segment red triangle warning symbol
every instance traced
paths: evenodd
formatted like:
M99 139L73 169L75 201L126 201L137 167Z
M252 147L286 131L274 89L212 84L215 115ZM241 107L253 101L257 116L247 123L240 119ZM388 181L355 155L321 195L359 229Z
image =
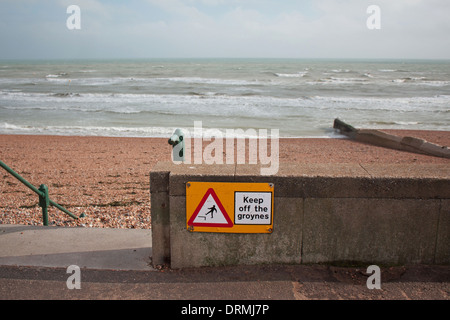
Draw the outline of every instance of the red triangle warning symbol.
M209 188L202 199L188 222L189 226L217 227L233 227L233 224L228 215L222 204L218 198L215 192L212 188Z

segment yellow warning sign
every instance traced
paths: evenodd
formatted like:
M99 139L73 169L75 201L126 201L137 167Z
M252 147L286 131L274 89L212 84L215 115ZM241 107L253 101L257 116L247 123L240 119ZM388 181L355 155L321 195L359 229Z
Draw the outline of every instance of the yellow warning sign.
M272 233L273 227L274 184L270 183L237 183L215 182L188 182L186 185L186 226L189 231L194 232L244 233Z

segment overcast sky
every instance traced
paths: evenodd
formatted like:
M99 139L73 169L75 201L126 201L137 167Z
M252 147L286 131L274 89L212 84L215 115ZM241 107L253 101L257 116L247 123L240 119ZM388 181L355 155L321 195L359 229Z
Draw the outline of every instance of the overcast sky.
M229 0L132 0L128 1L110 0L0 0L0 59L63 59L158 58L226 57L261 58L353 58L450 59L450 0ZM81 11L81 30L69 30L65 24L70 15L66 11L70 5L77 5ZM366 12L369 5L377 5L381 11L380 29L369 29L365 23L371 15Z

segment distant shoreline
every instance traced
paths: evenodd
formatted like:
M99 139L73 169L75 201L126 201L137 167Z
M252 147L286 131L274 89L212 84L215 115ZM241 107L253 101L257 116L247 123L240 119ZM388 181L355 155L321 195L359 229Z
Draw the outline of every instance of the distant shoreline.
M125 136L103 135L90 135L58 134L36 133L0 133L0 136L30 136L53 137L63 137L86 138L102 138L145 139L162 139L167 140L170 136ZM450 144L450 131L440 130L419 130L397 129L376 129L383 131L394 134L405 136L416 136L420 138L426 137L431 138L442 137L448 136L449 142ZM337 132L336 131L335 136L280 136L279 139L281 140L288 139L286 140L299 139L349 139L344 135L342 135ZM205 131L210 128L204 128ZM249 137L244 137L247 139Z

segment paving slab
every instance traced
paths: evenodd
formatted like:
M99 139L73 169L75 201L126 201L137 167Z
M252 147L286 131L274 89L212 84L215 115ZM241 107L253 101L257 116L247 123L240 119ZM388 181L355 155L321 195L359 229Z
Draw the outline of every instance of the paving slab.
M152 254L152 239L151 230L141 229L84 228L80 227L69 228L65 227L13 225L0 225L0 265L56 267L67 267L74 264L82 268L87 268L121 270L151 270L150 261Z

